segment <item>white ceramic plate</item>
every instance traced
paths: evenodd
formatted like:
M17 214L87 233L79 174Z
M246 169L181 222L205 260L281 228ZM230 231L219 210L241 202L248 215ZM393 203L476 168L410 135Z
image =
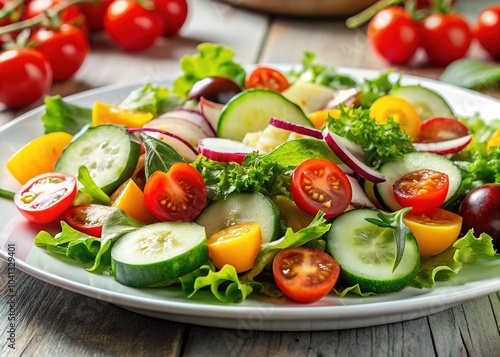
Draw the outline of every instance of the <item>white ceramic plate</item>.
M437 284L433 289L421 289L407 288L400 292L367 298L353 297L339 298L332 295L310 305L297 304L283 298L275 299L253 296L240 304L223 305L203 292L187 301L178 288L144 289L129 288L118 283L109 275L88 273L82 264L72 262L33 246L33 239L38 230L19 215L12 202L0 198L0 257L6 260L8 251L15 250L16 267L37 278L57 286L118 305L145 315L176 321L211 326L249 330L264 330L297 331L353 328L383 324L416 318L438 312L460 303L500 290L500 262L471 266L463 270L452 281ZM11 155L25 144L43 133L43 129L40 119L43 108L38 108L0 128L0 187L15 191L19 186L4 167ZM433 81L408 76L403 79L404 84L420 83L441 93L453 107L458 115L472 115L479 111L485 120L500 117L500 102L489 97ZM110 103L118 103L141 83L100 88L69 97L69 101L90 107L97 100ZM338 68L358 79L377 76L376 71Z

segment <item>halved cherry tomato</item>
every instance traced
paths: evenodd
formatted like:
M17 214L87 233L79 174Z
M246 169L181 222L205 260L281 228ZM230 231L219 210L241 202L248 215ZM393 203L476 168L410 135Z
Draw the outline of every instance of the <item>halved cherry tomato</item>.
M379 123L386 123L390 116L395 121L400 123L402 131L403 129L411 137L417 137L420 131L421 125L421 121L417 111L413 105L408 101L402 98L387 95L379 98L371 105L369 115Z
M416 142L424 143L445 141L461 137L468 135L468 127L455 118L441 117L434 117L424 120L422 123L420 131L417 137Z
M207 192L204 180L200 173L194 168L188 164L183 162L178 162L170 167L168 173L157 171L150 176L145 185L144 192L144 197L147 208L155 217L162 221L192 221L201 211L205 205L207 197Z
M352 188L348 179L344 172L334 163L328 160L322 159L310 159L301 163L294 171L291 181L290 187L291 197L299 208L311 216L315 216L320 211L325 212L325 218L333 218L344 212L351 202L352 196Z
M288 88L290 85L287 78L283 74L277 70L269 67L261 66L251 71L247 77L245 83L245 89L257 88L261 88L270 90L278 92L281 92Z
M273 275L276 283L285 296L296 301L303 303L310 303L318 300L325 296L332 290L338 279L340 268L337 262L333 257L322 251L315 249L303 247L293 247L281 250L275 257L273 261Z
M107 214L116 209L114 207L96 204L82 204L69 207L63 214L63 220L73 228L91 236L100 238L102 233L102 227L103 221Z
M20 213L32 223L43 224L52 222L59 218L67 209L71 204L76 195L77 190L76 185L76 178L71 175L53 172L47 173L37 176L30 180L17 191L14 196L14 202Z
M404 223L408 226L414 235L419 246L421 256L425 257L439 254L453 244L458 237L460 233L462 225L462 217L449 211L442 209L437 209L428 214L419 214L407 213L403 219Z
M441 206L444 202L448 193L449 183L448 175L443 173L428 169L422 169L407 174L403 176L394 184L393 189L394 195L399 204L404 207L413 207L410 213L417 214L425 214L430 213Z
M227 264L232 265L239 274L252 268L262 243L262 235L260 225L255 222L245 222L232 225L214 234L208 238L208 249L210 258L213 260L215 266L220 269Z

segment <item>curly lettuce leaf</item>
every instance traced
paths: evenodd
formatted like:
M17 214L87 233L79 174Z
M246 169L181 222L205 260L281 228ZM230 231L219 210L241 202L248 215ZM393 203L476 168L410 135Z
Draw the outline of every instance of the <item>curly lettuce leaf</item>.
M421 259L420 268L416 277L411 286L419 288L431 288L439 281L447 281L454 277L463 267L466 264L471 264L480 259L498 258L499 256L496 252L493 246L491 237L483 232L477 239L474 235L473 230L469 230L465 236L459 239L449 248L443 252L437 255Z
M377 295L376 293L372 292L362 292L360 287L359 284L354 285L349 287L346 287L338 286L334 288L334 292L340 297L344 297L348 294L352 294L363 297L369 297L367 296Z
M320 84L335 89L341 89L356 86L357 82L350 76L338 72L336 68L314 63L316 56L313 52L306 51L299 67L291 70L287 76L290 82L293 83L299 80Z
M173 92L181 98L186 98L192 86L198 81L207 77L214 76L222 76L232 79L243 86L246 74L242 66L234 61L235 52L231 49L220 44L204 43L198 46L198 53L191 55L185 55L180 60L180 65L184 74L176 79L173 86Z
M215 298L224 303L239 303L244 301L255 289L259 290L260 284L251 282L241 282L234 267L230 265L225 265L218 271L213 270L209 265L203 265L198 269L180 278L179 277L184 295L188 298L192 298L197 292L206 287L210 287L211 292Z
M65 101L58 95L46 97L44 101L45 105L45 111L41 118L44 128L46 134L53 132L63 131L73 135L77 134L81 129L92 122L92 109L76 105Z
M408 136L404 130L400 130L400 124L390 119L384 124L379 124L369 116L369 110L362 108L352 108L341 105L339 119L329 117L328 122L328 128L333 132L348 139L361 147L363 151L365 163L373 167L377 168L383 163L395 160L402 157L406 153L416 151L412 144L412 139Z
M174 93L168 88L151 84L148 83L130 93L119 105L122 108L145 112L151 113L155 118L162 114L184 104L185 100L181 98L175 93Z
M369 108L373 103L376 100L380 97L388 94L399 85L399 79L394 85L389 79L389 75L394 71L390 70L384 72L377 77L373 79L366 79L360 84L359 89L360 87L361 106L365 108Z

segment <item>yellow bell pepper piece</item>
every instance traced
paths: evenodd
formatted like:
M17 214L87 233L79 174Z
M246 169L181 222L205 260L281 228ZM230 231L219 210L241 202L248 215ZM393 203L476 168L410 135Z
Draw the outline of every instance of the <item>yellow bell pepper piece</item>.
M488 152L491 151L491 148L496 146L500 146L500 128L495 131L487 142L487 150Z
M148 210L144 202L144 196L142 191L132 179L129 179L116 190L111 197L112 205L113 207L120 208L132 217L143 223L148 224L155 222L157 220Z
M121 108L117 106L95 101L92 111L92 123L94 126L102 124L114 124L123 125L130 128L139 128L148 122L153 119L153 115L150 113Z
M16 179L19 183L24 184L30 179L41 174L54 171L55 165L62 152L70 143L73 137L72 135L65 132L53 132L41 136L28 143L13 155L6 164L7 169Z

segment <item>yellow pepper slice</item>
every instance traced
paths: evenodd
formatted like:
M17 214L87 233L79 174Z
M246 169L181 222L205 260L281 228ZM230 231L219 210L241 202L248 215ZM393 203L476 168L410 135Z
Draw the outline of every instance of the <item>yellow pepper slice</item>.
M405 130L408 135L413 138L417 137L420 131L421 125L421 121L418 113L415 107L410 102L405 99L388 95L379 98L374 102L370 108L369 116L376 120L379 124L387 123L388 117L392 117L393 120L400 123L402 130Z
M65 132L53 132L41 136L28 143L14 154L5 165L9 171L16 179L19 183L23 184L32 178L41 174L54 171L55 165L62 152L69 144L74 136Z
M139 128L148 122L153 119L153 115L149 113L127 109L122 108L117 106L100 102L95 102L92 111L92 123L94 126L102 124L117 124L132 128Z
M500 128L496 130L487 142L487 146L486 148L488 152L490 151L492 147L499 146L500 146Z
M209 255L213 261L215 266L220 269L226 264L232 265L238 273L246 271L252 268L262 243L262 235L260 225L255 222L245 222L232 225L214 234L208 238L208 247Z
M335 119L338 119L340 115L340 110L338 109L324 109L309 114L308 117L309 119L313 124L316 129L320 129L327 123L328 115Z
M130 179L125 182L111 195L112 207L120 208L132 217L143 223L148 224L155 222L157 220L148 210L144 202L144 196L142 191L132 179Z

